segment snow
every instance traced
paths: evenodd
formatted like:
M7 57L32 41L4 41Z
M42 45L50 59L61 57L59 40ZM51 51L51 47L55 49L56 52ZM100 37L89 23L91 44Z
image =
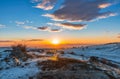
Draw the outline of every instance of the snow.
M94 56L95 56L108 59L109 60L110 60L120 63L120 44L109 44L107 45L101 45L91 46L83 48L77 48L67 49L63 50L66 52L64 53L72 52L76 53L78 55L83 55L87 57Z
M37 65L37 61L43 61L47 60L47 58L43 59L41 58L37 58L39 59L30 59L25 62L24 63L23 61L21 66L12 67L8 69L1 70L0 73L0 79L20 79L18 78L25 79L29 79L29 77L31 77L35 75L36 74L41 71L37 66L36 63ZM2 64L3 67L7 65L6 64L7 63L3 62L4 64ZM24 65L27 63L28 63L28 65Z
M88 60L88 58L81 56L68 54L65 54L60 57L66 58L70 58L80 60Z
M6 47L0 47L0 52L3 52L5 50L10 50L12 48Z
M40 68L37 67L37 62L43 61L47 60L47 57L43 59L43 58L28 59L28 60L24 62L22 61L21 60L21 65L20 66L16 66L12 58L9 57L10 52L9 54L9 52L5 52L3 51L7 49L8 48L4 49L6 48L0 50L1 51L0 56L1 54L0 61L0 68L2 68L2 70L0 70L0 79L29 79L29 77L31 77L35 75L39 72L41 71ZM7 62L3 59L8 58L9 60L9 62Z
M31 77L35 75L39 72L41 72L41 69L37 66L37 62L44 61L48 60L50 55L45 52L27 52L30 54L40 56L44 56L39 58L27 59L29 60L22 62L24 61L21 61L21 65L19 66L15 66L15 64L12 58L9 57L10 53L11 52L6 52L3 50L10 50L10 48L0 48L0 68L3 68L0 71L0 79L29 79L29 77ZM120 63L120 43L114 43L116 44L112 43L114 44L97 45L85 47L77 48L63 49L62 51L66 52L63 54L58 55L61 57L70 58L81 60L89 60L89 57L92 56L96 56L102 58L104 58L110 60L114 62ZM4 59L8 57L10 62L6 62ZM104 67L103 66L103 70L109 69L108 67L107 69L108 66ZM120 70L114 68L114 70L120 73Z
M22 79L25 78L23 79L28 79L29 76L34 76L38 71L37 67L27 68L22 68L14 67L16 68L12 68L5 70L0 71L0 79L19 79L21 77Z

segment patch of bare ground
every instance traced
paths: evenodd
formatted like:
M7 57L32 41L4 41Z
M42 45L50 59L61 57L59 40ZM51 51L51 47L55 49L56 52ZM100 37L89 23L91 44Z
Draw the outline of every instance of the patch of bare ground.
M35 78L38 79L113 79L115 78L111 78L103 71L98 70L91 64L87 64L89 63L85 61L75 60L77 59L62 58L58 58L58 60L56 61L51 60L40 62L39 61L37 65L41 67L42 71L43 72L38 73Z

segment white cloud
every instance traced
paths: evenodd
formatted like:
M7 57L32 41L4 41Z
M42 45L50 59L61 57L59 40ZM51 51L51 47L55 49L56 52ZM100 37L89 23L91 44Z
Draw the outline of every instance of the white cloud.
M101 4L97 7L101 8L105 8L110 6L112 4L110 3L105 3Z
M56 0L42 0L42 2L37 4L35 7L35 8L39 8L45 10L50 10L54 8L54 3L55 5Z
M22 25L34 23L32 21L26 20L24 21L15 21L16 25L18 26Z
M23 28L28 29L34 29L34 30L38 28L31 26L23 26Z
M18 25L22 25L26 23L21 21L20 21L16 21L14 22Z

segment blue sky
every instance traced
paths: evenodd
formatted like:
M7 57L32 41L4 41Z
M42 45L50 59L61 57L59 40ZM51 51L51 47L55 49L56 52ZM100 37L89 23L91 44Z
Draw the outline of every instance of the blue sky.
M120 33L120 0L102 0L104 1L98 0L49 0L0 0L0 38L1 42L7 40L14 40L43 39L47 40L49 39L58 38L62 40L68 40L74 43L73 41L76 41L80 43L82 41L88 43L89 43L89 39L91 44L93 38L97 43L106 42L120 42L120 37L119 39Z

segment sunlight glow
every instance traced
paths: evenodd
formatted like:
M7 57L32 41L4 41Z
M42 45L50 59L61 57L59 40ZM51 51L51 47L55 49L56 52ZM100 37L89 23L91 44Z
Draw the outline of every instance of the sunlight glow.
M52 40L52 44L56 45L60 43L61 42L57 39L53 39L55 40Z

